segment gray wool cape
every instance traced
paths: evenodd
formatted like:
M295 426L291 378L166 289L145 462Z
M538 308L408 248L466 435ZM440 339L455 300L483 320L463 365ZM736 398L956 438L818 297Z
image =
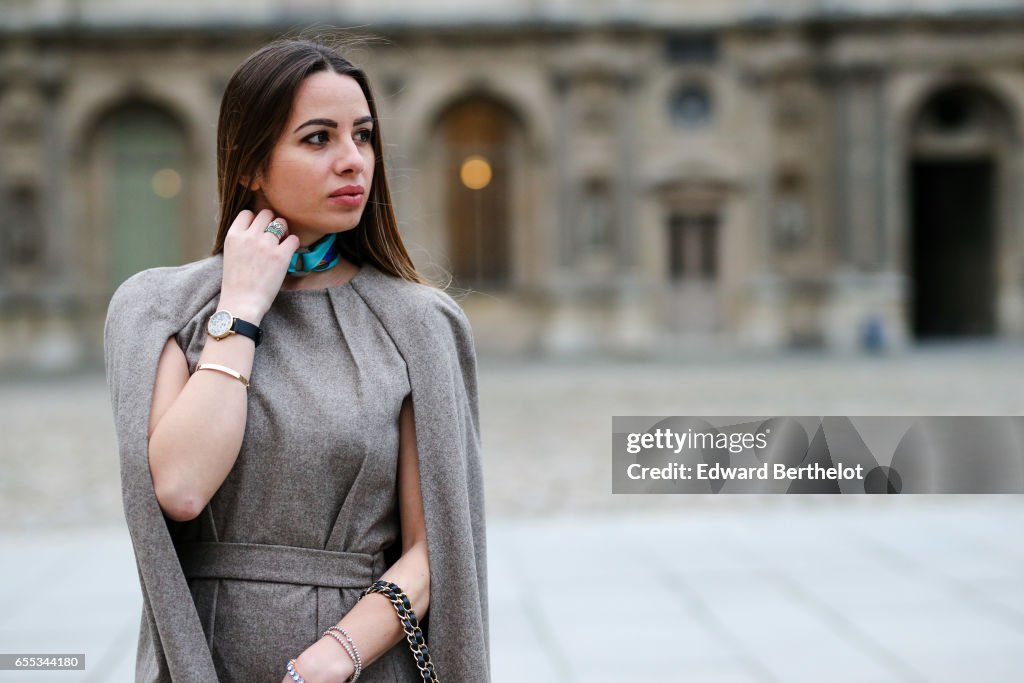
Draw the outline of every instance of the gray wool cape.
M435 288L395 278L366 263L352 286L385 328L406 363L414 410L422 495L430 562L430 607L423 623L436 672L442 682L489 682L489 652L484 511L475 352L471 329L462 309L447 294ZM166 340L178 333L195 314L219 298L223 259L218 255L182 266L149 269L132 276L117 289L109 304L104 333L106 371L118 439L124 510L136 557L143 597L143 607L137 655L137 681L217 681L212 655L173 538L173 523L164 517L156 499L148 461L148 422L158 360ZM303 584L318 569L302 566ZM253 623L252 628L273 628L269 624Z

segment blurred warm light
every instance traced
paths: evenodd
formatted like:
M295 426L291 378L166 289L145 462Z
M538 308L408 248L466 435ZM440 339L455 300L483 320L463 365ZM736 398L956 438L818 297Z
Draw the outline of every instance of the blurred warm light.
M474 190L478 190L482 189L488 185L492 178L492 169L490 164L485 158L475 155L466 158L461 166L460 173L461 180L466 187Z
M182 185L182 180L180 174L174 169L166 168L158 171L152 176L151 184L154 192L162 198L171 198L177 195L181 191Z

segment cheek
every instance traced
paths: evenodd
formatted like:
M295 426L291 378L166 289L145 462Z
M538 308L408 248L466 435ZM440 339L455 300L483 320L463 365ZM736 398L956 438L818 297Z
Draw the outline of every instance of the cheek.
M365 155L365 166L364 164L366 178L368 184L372 182L374 174L376 157L372 149Z
M282 196L293 195L315 187L309 180L318 174L318 170L311 166L308 162L304 163L300 160L282 158L275 165L272 171L268 176L268 180L272 193Z

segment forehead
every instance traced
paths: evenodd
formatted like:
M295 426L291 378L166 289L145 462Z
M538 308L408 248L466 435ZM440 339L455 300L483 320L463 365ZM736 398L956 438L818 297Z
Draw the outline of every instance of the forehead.
M319 116L344 115L346 119L351 115L356 117L370 114L368 104L358 83L352 77L331 72L318 72L303 80L296 92L291 114L292 119Z

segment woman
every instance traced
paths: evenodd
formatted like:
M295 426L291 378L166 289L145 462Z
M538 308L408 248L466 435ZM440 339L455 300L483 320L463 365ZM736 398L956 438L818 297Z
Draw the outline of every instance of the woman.
M221 213L213 256L184 266L143 271L121 285L110 302L105 333L107 371L119 440L125 510L136 553L144 599L136 681L342 681L489 680L484 525L474 351L471 330L458 304L419 276L402 244L390 201L375 103L364 73L325 45L281 39L255 52L233 74L222 101L218 131L218 175Z

